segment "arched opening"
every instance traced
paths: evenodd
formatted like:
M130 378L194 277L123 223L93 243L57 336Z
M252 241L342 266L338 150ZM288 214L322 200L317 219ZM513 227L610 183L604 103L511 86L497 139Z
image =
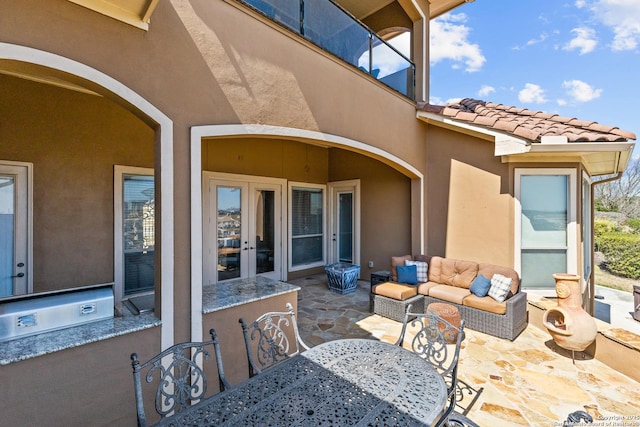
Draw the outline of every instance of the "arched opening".
M162 318L161 346L166 347L173 342L173 310L171 298L160 298L173 293L173 203L172 184L173 178L172 141L172 123L167 117L128 87L91 67L57 55L23 46L0 43L0 78L3 89L3 98L0 102L3 112L2 140L8 142L0 147L0 162L25 165L31 169L31 194L27 195L28 217L31 229L26 244L31 255L26 262L13 259L18 264L29 262L30 286L25 288L27 293L37 294L86 288L118 282L116 265L119 254L124 255L125 248L117 248L114 236L124 231L114 229L115 215L114 174L118 166L145 168L151 172L155 194L147 194L146 221L137 221L149 227L149 208L160 192L164 194L152 222L162 240L153 243L162 249L162 257L155 256L154 277L156 315ZM116 317L125 292L116 292Z
M423 226L418 218L422 218L424 185L421 173L411 165L389 153L355 140L319 132L262 125L193 126L191 133L191 144L192 302L192 313L201 313L203 288L213 286L218 289L225 286L229 277L242 278L242 257L259 246L253 242L254 234L249 232L245 251L243 237L236 246L231 243L241 231L241 215L247 214L247 209L238 209L244 191L253 194L252 187L271 190L282 195L281 199L273 199L279 206L275 230L281 241L281 253L273 258L280 260L280 275L274 276L276 280L286 280L324 271L324 265L340 260L342 244L332 252L334 241L340 239L340 230L333 226L341 221L339 206L344 207L354 222L347 221L349 229L342 237L354 238L354 252L346 255L368 267L370 260L379 270L389 261L383 243L400 237L403 242L422 248ZM192 339L197 341L202 330L202 317L192 316ZM233 195L235 200L223 210L215 199ZM304 218L304 233L295 223L297 218ZM361 275L366 278L370 270L363 268ZM247 222L255 222L249 214ZM418 242L412 241L421 236Z

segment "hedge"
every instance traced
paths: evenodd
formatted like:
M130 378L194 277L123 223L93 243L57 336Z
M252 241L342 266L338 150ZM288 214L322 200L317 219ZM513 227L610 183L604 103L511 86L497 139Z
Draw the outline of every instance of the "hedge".
M595 236L595 246L596 250L602 252L606 260L606 268L613 274L624 277L635 279L640 279L640 235L618 232L606 232Z

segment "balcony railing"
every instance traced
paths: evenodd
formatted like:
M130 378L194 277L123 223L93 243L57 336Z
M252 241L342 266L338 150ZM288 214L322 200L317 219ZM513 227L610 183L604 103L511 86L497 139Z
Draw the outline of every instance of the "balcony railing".
M415 65L392 46L380 38L371 30L331 0L236 0L248 6L334 55L374 77L386 85L412 99L414 98Z

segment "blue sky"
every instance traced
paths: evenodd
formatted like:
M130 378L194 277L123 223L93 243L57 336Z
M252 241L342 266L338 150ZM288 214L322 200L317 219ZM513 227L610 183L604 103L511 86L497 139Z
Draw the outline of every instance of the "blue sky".
M441 105L453 100L467 97L593 121L631 131L640 137L640 84L635 76L640 74L640 0L474 0L431 22L431 59L430 103Z

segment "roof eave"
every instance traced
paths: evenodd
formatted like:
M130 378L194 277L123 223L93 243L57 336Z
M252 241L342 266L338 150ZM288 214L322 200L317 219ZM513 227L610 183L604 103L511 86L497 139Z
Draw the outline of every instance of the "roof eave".
M427 123L458 132L496 143L494 154L496 156L519 154L528 152L531 141L511 135L491 130L484 127L471 124L450 119L441 115L422 111L417 111L417 118Z
M590 175L597 176L623 172L626 167L635 146L634 142L547 142L543 143L535 142L504 133L498 132L479 126L453 120L438 114L421 111L417 111L417 118L427 123L489 141L494 142L494 155L506 163L515 162L544 162L557 161L578 162L583 164ZM559 138L558 141L566 141L566 138ZM547 141L554 141L550 137Z

